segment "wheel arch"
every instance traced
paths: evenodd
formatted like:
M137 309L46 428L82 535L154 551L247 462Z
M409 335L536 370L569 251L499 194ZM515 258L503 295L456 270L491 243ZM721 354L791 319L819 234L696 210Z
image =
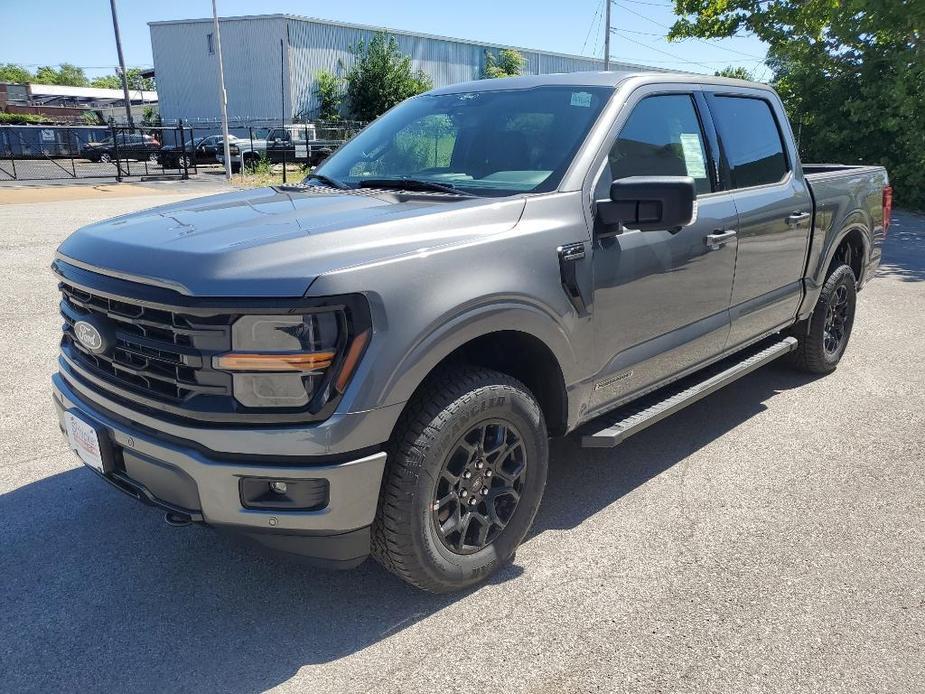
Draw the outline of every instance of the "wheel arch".
M451 364L469 364L494 369L516 378L531 390L541 406L551 435L565 434L575 416L570 410L568 385L574 378L575 360L574 353L562 327L553 319L535 307L513 306L497 306L443 322L439 329L421 339L405 356L387 387L392 402L410 401L430 376Z

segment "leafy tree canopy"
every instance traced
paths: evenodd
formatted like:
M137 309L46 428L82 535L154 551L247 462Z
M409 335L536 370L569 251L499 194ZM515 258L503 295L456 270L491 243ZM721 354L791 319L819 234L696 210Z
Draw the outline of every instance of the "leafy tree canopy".
M16 64L9 63L5 64L0 64L0 82L23 84L34 81L34 76L27 68Z
M141 90L152 91L156 90L156 84L154 79L142 77L140 68L126 68L126 73L129 90ZM94 78L90 83L90 86L99 88L122 89L122 84L121 75L116 72L112 74Z
M360 42L354 48L355 62L346 75L348 105L353 116L359 120L372 120L403 100L430 89L432 81L422 70L413 70L410 56L401 54L396 37L379 32L368 43Z
M884 164L888 169L900 203L925 208L925 7L923 0L708 0L675 0L675 12L680 16L668 35L672 38L719 38L750 32L770 45L768 64L774 72L774 84L785 103L799 141L801 154L806 160Z
M342 97L342 80L333 73L326 70L321 70L316 75L316 81L315 94L318 100L318 120L325 122L332 122L340 119L340 109Z
M56 68L52 66L42 66L38 68L32 81L34 83L66 86L85 87L89 86L89 81L83 69L68 63L63 63Z
M727 66L721 70L714 72L715 76L725 77L753 81L753 77L750 71L744 67L740 66Z
M496 78L520 76L527 60L517 51L513 49L502 49L497 56L490 51L486 51L483 78Z

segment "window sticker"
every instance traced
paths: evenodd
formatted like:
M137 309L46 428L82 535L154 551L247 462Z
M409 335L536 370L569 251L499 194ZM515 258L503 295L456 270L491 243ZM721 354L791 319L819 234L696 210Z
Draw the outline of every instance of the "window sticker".
M694 133L681 133L680 138L686 167L688 175L695 179L700 178L700 179L707 178L704 159L699 135Z
M591 107L592 96L591 93L585 92L573 92L571 95L570 105L578 107L589 108Z

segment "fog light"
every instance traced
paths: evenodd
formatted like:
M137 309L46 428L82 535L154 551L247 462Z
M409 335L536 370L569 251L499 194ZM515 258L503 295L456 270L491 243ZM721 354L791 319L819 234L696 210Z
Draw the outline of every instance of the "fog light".
M280 479L244 477L239 482L240 496L243 507L250 509L305 511L319 510L327 506L329 499L329 482L325 479L278 480Z

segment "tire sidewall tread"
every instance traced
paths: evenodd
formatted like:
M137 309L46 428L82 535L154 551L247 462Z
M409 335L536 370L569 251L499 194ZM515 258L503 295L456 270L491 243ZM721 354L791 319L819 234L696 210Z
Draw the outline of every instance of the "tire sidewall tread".
M532 524L545 486L548 452L547 434L542 412L534 397L524 385L508 375L485 368L464 366L444 369L434 374L410 402L397 427L391 443L377 515L373 527L372 553L385 567L409 583L434 593L456 590L481 582L511 558ZM462 555L450 551L436 535L430 510L435 485L445 459L460 437L476 424L487 419L503 419L517 427L525 445L528 464L524 492L508 525L491 545L472 554Z

